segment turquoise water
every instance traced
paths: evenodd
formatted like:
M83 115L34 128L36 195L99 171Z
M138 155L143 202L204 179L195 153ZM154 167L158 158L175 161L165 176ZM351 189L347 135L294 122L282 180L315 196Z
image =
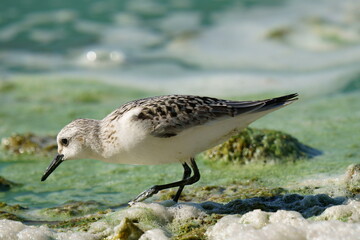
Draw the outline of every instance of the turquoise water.
M75 1L49 1L33 0L29 1L3 1L0 13L0 50L4 57L0 60L4 72L36 72L83 69L84 66L75 66L67 61L76 61L81 55L86 54L90 51L98 51L105 65L117 65L110 68L118 68L118 61L110 56L111 51L116 55L112 56L124 55L130 58L129 65L134 66L150 63L151 59L141 55L151 54L159 49L163 48L177 36L198 31L215 23L213 18L217 13L228 11L235 7L242 9L247 9L257 6L275 6L283 2L279 0L268 3L264 1L251 1L247 0L237 1L232 0L220 1L213 0L209 1L182 1L142 0L133 1L129 0L123 1L110 0L100 1L89 0ZM177 61L180 66L186 64L174 59L165 59L165 61ZM187 26L186 17L190 17L191 26ZM32 58L36 62L28 62ZM16 55L19 59L13 59Z
M3 2L0 14L0 138L7 137L14 133L33 132L40 135L55 135L62 127L73 119L83 117L100 119L126 101L159 94L180 93L206 95L236 99L258 99L293 92L300 92L300 101L255 123L255 127L281 130L293 135L301 141L324 152L322 156L292 165L272 166L235 166L209 162L200 158L199 162L202 178L198 185L225 185L240 179L260 178L268 187L284 186L320 174L331 176L343 173L348 165L359 162L359 136L355 132L359 129L359 67L360 62L359 3L348 1L323 0L315 2L311 1L245 1L118 1L109 0L105 1L33 1ZM177 180L182 176L182 167L178 164L159 166L140 166L108 164L93 160L72 161L64 163L44 182L40 182L40 178L53 156L11 156L1 149L0 156L0 175L21 185L0 193L0 201L36 208L55 206L71 200L95 200L110 206L126 202L148 187Z

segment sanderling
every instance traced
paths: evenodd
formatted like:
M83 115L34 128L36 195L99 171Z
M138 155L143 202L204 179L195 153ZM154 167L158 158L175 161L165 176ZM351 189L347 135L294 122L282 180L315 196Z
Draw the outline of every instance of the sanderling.
M296 94L269 99L256 101L238 101L224 100L215 98L186 95L170 95L145 98L126 103L101 120L85 119L78 119L71 122L60 131L57 137L58 153L45 172L41 179L43 181L65 160L88 158L101 160L107 162L129 164L142 164L147 165L180 162L184 169L182 180L162 185L156 185L140 193L131 203L141 201L164 189L178 187L178 191L172 199L177 202L185 185L190 185L200 180L200 174L194 158L196 154L219 144L247 126L252 122L268 113L287 105L298 99Z

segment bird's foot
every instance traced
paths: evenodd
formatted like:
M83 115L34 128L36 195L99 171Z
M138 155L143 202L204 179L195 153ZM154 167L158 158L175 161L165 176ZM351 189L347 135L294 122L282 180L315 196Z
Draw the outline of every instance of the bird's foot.
M131 206L138 202L140 202L150 197L158 192L159 190L157 186L157 185L154 186L146 190L141 193L134 199L128 203Z

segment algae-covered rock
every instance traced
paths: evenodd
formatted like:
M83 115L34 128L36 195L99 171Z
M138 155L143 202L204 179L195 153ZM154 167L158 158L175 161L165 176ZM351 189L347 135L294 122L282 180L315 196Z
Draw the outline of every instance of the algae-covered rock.
M24 210L26 210L28 209L24 207L17 204L15 205L10 205L4 202L0 202L0 219L5 219L17 221L22 221L26 220L24 218L19 216L20 214L24 212Z
M11 153L16 154L47 154L52 152L56 150L57 146L56 141L56 137L52 136L38 136L32 133L27 133L25 134L15 134L9 137L2 139L1 144L2 148Z
M5 93L10 92L16 89L16 84L10 81L6 81L0 80L0 93Z
M24 221L25 219L18 216L18 215L4 211L0 211L0 220L3 219L11 220L16 221Z
M285 40L292 32L294 30L287 26L282 26L284 27L280 27L273 29L272 29L266 33L265 38L273 40Z
M12 187L20 185L18 184L13 182L6 179L1 176L0 177L0 192L2 192L10 190Z
M255 163L267 163L293 161L302 158L312 157L320 154L320 151L314 149L301 143L295 138L282 132L273 130L266 130L250 128L246 128L237 135L230 138L228 141L209 150L204 153L206 157L212 160L220 160L228 162L234 162L242 164Z
M24 211L22 210L27 210L27 208L17 204L15 205L10 205L4 202L0 202L0 210L14 213L15 212Z
M347 84L341 89L341 91L346 93L358 91L360 90L360 73L356 73L358 74L353 75L349 80Z
M360 194L360 164L351 164L347 169L347 171L345 175L345 180L346 188L352 195Z
M112 240L137 240L143 235L144 231L143 231L131 221L128 218L124 217L121 222L117 227L116 233L114 235L111 239Z

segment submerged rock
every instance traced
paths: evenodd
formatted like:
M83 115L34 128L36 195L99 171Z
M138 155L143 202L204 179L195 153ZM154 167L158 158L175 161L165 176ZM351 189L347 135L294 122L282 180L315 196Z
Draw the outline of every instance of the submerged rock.
M25 219L19 215L28 209L18 204L14 205L8 205L8 204L4 202L0 202L0 219L4 219L20 221L25 221Z
M273 130L265 130L250 128L246 128L237 135L230 138L228 141L209 150L205 151L204 156L212 160L220 160L228 162L234 162L242 164L255 163L266 163L281 162L294 161L300 158L306 158L315 156L320 154L321 152L301 143L295 138L282 132Z
M347 169L347 171L345 175L345 180L346 188L350 194L355 195L360 194L360 164L351 164Z
M292 31L291 27L286 26L282 26L282 27L275 28L270 30L266 33L265 38L273 40L286 40L286 38L290 35L293 30Z
M2 192L10 190L13 187L21 185L16 183L15 183L6 179L1 176L0 177L0 192Z
M0 219L4 219L18 221L24 221L25 219L15 214L4 211L0 211Z
M2 148L11 153L16 154L47 154L57 150L56 137L52 136L38 136L32 133L27 133L25 134L15 134L9 137L2 139L1 144Z
M358 74L353 75L348 81L346 85L341 89L341 91L346 93L351 92L359 91L360 89L360 73L356 73Z
M20 212L18 211L26 210L27 208L17 204L15 205L8 205L8 204L4 202L0 202L0 210L12 212Z

